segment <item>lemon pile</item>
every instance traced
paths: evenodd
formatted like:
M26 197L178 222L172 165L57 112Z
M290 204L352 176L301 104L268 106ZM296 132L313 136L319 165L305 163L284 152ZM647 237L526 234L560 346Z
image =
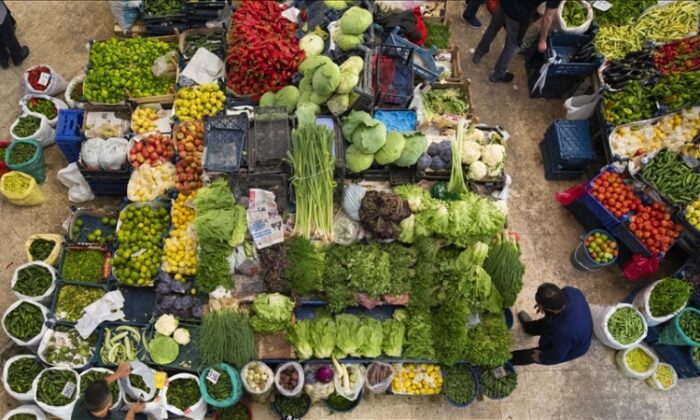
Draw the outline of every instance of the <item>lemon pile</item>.
M700 197L686 207L685 217L688 222L696 228L700 230Z
M155 131L157 126L156 122L158 119L158 114L156 110L152 108L148 107L138 107L132 115L131 128L135 133L140 134Z
M216 82L202 85L180 89L174 102L175 114L180 121L186 121L201 120L205 116L211 116L224 109L225 96Z
M174 202L172 208L172 214L171 218L173 229L170 233L169 237L165 239L164 254L162 268L166 272L174 274L175 279L183 282L184 276L192 276L196 274L197 260L197 241L193 223L195 216L195 210L191 202L196 195L196 191L188 195L180 193Z
M392 389L394 393L421 395L434 395L440 393L443 382L440 366L431 364L402 364L392 382Z

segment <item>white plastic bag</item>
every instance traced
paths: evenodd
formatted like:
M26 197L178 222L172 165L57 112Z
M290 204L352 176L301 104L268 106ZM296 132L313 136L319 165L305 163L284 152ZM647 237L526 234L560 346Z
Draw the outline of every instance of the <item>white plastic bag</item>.
M343 195L342 207L346 214L353 220L360 221L359 211L361 206L361 203L367 191L366 188L358 184L351 184L346 186Z
M128 1L124 0L111 0L110 5L113 16L122 30L123 33L127 33L135 23L139 16L139 8L142 2L141 0L132 0Z
M32 390L36 404L44 411L49 414L64 419L70 419L75 405L79 397L80 383L80 377L77 372L69 368L52 367L45 370L34 379ZM62 406L52 406L38 400L37 391L40 378L49 371L67 371L72 373L75 378L75 387L64 387L65 394L68 398L72 398L71 402Z
M84 203L93 200L95 197L89 185L79 170L76 162L73 162L64 168L58 171L57 176L58 180L66 187L69 189L68 196L69 201L75 203Z
M55 288L56 272L52 266L41 261L33 261L19 266L14 271L11 282L11 287L14 295L19 299L25 299L34 301L45 305L51 303L53 293ZM17 281L19 272L23 269L31 266L40 266L48 270L51 274L51 283L44 293L38 296L26 296L19 292L14 290L15 285Z
M171 51L157 58L154 62L152 66L151 70L154 76L158 77L175 76L177 71L177 51Z
M242 385L247 393L255 400L260 402L265 401L272 391L274 382L275 375L271 368L267 364L256 361L252 361L243 366L240 373ZM265 384L260 390L253 390L246 381L248 370L255 366L263 367L262 368L267 377Z
M128 377L119 379L121 388L123 389L124 393L134 400L146 401L150 401L154 398L156 390L154 379L154 370L143 363L138 361L132 361L130 364L132 369L131 374L140 376L143 378L144 382L149 389L145 390L133 387L130 382Z
M594 334L599 341L606 346L618 350L629 348L637 345L643 341L647 334L647 325L645 321L644 332L640 338L633 343L625 344L619 343L610 333L608 329L608 321L611 315L621 308L629 307L630 308L635 308L632 304L620 303L612 306L591 305L591 310L593 321ZM644 317L640 315L644 322Z
M41 339L37 352L39 357L42 362L49 366L70 368L80 370L87 368L91 363L96 351L95 347L92 348L92 352L89 357L85 357L85 362L77 364L66 362L50 362L44 354L48 346L52 345L51 340L54 335L58 335L54 341L57 348L60 349L65 347L68 348L74 347L70 342L70 337L65 333L57 331L54 329L48 329Z
M370 392L378 394L382 394L386 392L391 385L394 377L395 373L391 365L386 363L380 362L373 362L365 369L365 383L367 388ZM390 373L384 380L375 384L370 384L369 380L368 375L373 366L382 366L388 368Z
M359 396L364 385L364 367L359 364L340 364L341 368L347 369L349 375L351 372L356 379L356 383L348 388L343 386L343 381L338 371L336 370L334 377L335 392L339 395L351 401L355 401Z
M169 388L169 384L179 379L194 379L199 385L199 378L195 375L187 373L179 373L168 378L168 381L160 393L163 400L163 404L169 413L171 413L177 416L185 416L192 419L198 420L203 419L206 414L207 408L206 402L201 398L193 405L185 410L181 410L174 406L168 404L167 399L167 392Z
M55 129L51 127L47 118L40 114L31 114L32 116L37 117L41 120L39 127L36 132L29 136L25 137L19 137L14 134L14 130L20 119L29 114L23 114L15 120L10 129L10 135L13 141L30 139L35 140L45 147L49 146L55 143Z
M45 64L41 64L29 68L29 69L24 72L23 78L26 94L45 94L51 96L57 95L66 89L67 83L65 79L50 66ZM37 67L45 67L50 71L41 74L38 82L39 84L46 87L43 89L35 89L29 82L28 77L29 73Z
M672 365L665 363L660 362L657 366L655 371L650 377L646 379L647 384L653 388L658 390L667 391L671 389L676 386L678 380L678 376L676 370ZM672 373L672 382L670 386L666 387L657 379L657 373L661 367L665 367L670 369Z
M68 109L68 105L63 101L57 98L52 97L44 94L27 94L20 100L19 104L23 110L23 114L28 114L38 116L43 116L48 119L49 124L51 127L55 127L58 121L58 111L62 109ZM48 100L52 102L56 109L56 115L52 120L42 114L34 111L30 110L27 104L32 98L39 98Z
M10 396L17 400L21 402L31 402L34 400L34 396L32 388L28 391L24 393L19 393L11 389L7 381L9 373L9 369L12 364L17 361L23 359L28 358L33 359L37 359L35 355L27 354L23 354L21 355L17 355L10 358L4 363L3 370L3 384L5 389Z
M13 416L21 414L29 414L34 416L38 420L46 420L46 416L40 408L34 405L24 405L11 410L5 414L2 418L2 420L10 420Z
M122 388L120 383L118 381L119 392L119 396L116 401L115 400L109 410L118 410L122 404L123 400L124 391ZM112 375L114 371L104 368L94 367L84 371L80 373L81 383L83 376L90 372L101 372L106 373Z
M295 397L302 393L304 385L304 372L302 366L297 362L288 362L278 366L277 371L276 369L274 380L275 386L279 393L287 397ZM298 375L298 381L297 385L294 389L290 391L284 388L280 383L281 373L285 370L290 366L294 368Z
M98 158L101 169L108 171L115 171L121 169L126 164L127 158L127 149L128 141L123 138L112 137L100 143L100 147L98 153Z
M659 361L658 357L649 349L641 344L636 346L618 351L616 355L616 361L621 372L625 376L633 379L644 380L650 377L656 371ZM652 363L647 371L641 373L632 369L628 366L626 356L631 351L636 348L642 349L652 360Z
M313 403L328 398L335 390L334 382L332 380L326 383L323 383L317 380L317 372L321 366L330 366L328 365L314 363L304 364L305 380L304 391L310 398Z
M91 169L100 169L99 154L101 144L105 140L98 137L96 138L92 138L85 141L81 144L80 160L83 164L85 166Z
M204 84L211 83L224 76L224 70L225 66L223 61L215 54L204 48L199 48L194 55L181 74L183 76L188 78L201 85Z
M595 93L590 95L584 95L569 97L564 103L564 107L567 111L566 116L566 120L586 120L590 118L595 110L597 104L600 99L600 93Z
M33 350L36 350L41 340L47 329L45 322L47 318L48 309L43 305L28 299L21 299L12 303L5 312L2 319L3 329L6 335L10 337L17 345L28 347ZM43 315L43 319L42 328L38 334L26 341L23 341L9 334L5 326L5 319L13 310L23 303L28 303L37 306L41 311Z
M670 320L686 307L687 303L673 313L662 317L654 317L651 313L649 302L650 297L653 290L662 280L658 280L644 288L644 289L637 293L632 303L641 313L649 326L655 326Z
M64 93L64 98L67 105L71 108L84 109L84 102L74 101L71 97L71 93L77 84L82 83L86 75L84 72L74 77L68 84Z
M580 0L563 0L560 4L556 11L557 20L562 32L570 34L582 34L586 32L589 28L593 20L593 11L591 6L588 2ZM574 27L569 27L566 22L562 16L563 10L567 1L579 1L587 10L587 16L585 21L581 25Z

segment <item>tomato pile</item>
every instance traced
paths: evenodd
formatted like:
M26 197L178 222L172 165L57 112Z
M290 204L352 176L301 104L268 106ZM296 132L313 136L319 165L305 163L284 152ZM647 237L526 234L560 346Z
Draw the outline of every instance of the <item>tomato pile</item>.
M627 214L633 211L641 209L643 205L640 198L633 192L631 186L623 182L623 178L618 173L605 171L593 183L591 193L607 209L618 219Z
M613 238L602 232L595 232L595 233L588 235L585 240L586 249L590 257L598 264L604 264L613 260L618 254L617 243Z
M142 164L147 163L153 166L157 164L172 160L175 155L175 150L170 136L161 134L157 132L137 141L129 152L129 160L132 166L136 169Z
M633 233L647 248L652 254L656 254L667 251L684 228L671 220L671 215L667 209L662 205L656 202L649 206L644 206L638 210L636 214L630 217L629 222L629 228Z

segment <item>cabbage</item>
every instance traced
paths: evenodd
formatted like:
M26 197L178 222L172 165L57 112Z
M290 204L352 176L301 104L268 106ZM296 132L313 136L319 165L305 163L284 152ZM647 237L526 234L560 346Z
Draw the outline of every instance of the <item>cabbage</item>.
M324 40L318 35L314 33L310 33L300 38L299 45L302 50L304 50L306 57L311 57L319 55L323 52L324 48Z
M327 101L326 105L329 110L333 115L337 116L342 114L346 112L349 108L349 94L335 94Z
M406 144L406 139L400 132L388 132L387 139L383 147L375 154L375 159L379 165L386 165L394 162L399 159Z
M339 23L339 27L343 34L352 35L361 35L368 29L373 22L371 12L365 9L355 6L353 6L346 11L340 19Z
M351 184L346 186L344 192L342 206L345 212L352 220L359 221L360 217L359 213L362 201L367 191L365 187L357 184Z
M419 132L415 132L404 136L407 141L402 151L400 157L394 162L397 166L404 167L415 165L422 153L426 152L427 144L426 136Z
M361 57L357 56L351 56L342 63L340 67L341 72L349 72L358 74L362 72L364 67L364 61Z
M360 153L367 154L373 154L383 147L386 142L386 128L384 124L379 121L374 119L367 113L363 111L352 111L348 116L344 118L341 126L341 130L345 138L358 148Z
M328 7L333 9L336 10L342 10L346 8L348 2L345 0L324 0L324 2Z
M274 92L268 92L264 94L260 97L259 104L262 107L270 107L274 106L274 102L275 94Z
M340 82L340 70L337 64L330 62L319 67L313 72L312 85L314 92L321 96L330 96L337 88Z
M353 172L361 172L366 170L370 168L374 159L374 155L370 154L366 154L361 151L356 145L352 144L346 150L346 163L348 168Z
M333 40L338 47L342 51L349 51L354 49L358 46L363 43L364 39L362 35L355 35L345 34L341 31L336 29L332 35Z
M299 70L304 76L311 75L320 67L326 64L333 63L331 59L326 56L321 55L317 56L309 57L302 61L299 66Z
M152 360L155 364L164 365L170 364L176 360L179 354L179 345L173 338L163 335L159 335L149 342L148 347L149 353Z
M300 95L298 88L292 85L290 85L281 89L274 94L274 106L281 107L285 107L288 113L292 113L296 108Z

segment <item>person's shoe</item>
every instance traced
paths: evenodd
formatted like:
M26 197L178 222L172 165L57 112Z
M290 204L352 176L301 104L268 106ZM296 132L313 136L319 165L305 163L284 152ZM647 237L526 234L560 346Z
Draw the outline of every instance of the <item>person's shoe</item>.
M30 51L29 47L25 46L21 48L21 51L19 57L15 58L13 58L13 62L15 66L20 66L25 59L29 56Z
M9 67L9 57L4 58L6 59L0 59L0 66L4 69L8 69Z
M472 61L473 63L478 65L480 62L482 58L482 56L475 53L472 58Z
M494 73L489 77L489 81L493 83L507 83L511 82L514 78L514 76L511 72L506 72L506 73L502 75L498 75Z
M464 13L462 15L462 20L473 28L477 29L482 27L482 23L474 16L470 17L466 17Z
M517 315L519 320L520 320L521 324L525 324L533 321L529 314L525 311L519 311Z

